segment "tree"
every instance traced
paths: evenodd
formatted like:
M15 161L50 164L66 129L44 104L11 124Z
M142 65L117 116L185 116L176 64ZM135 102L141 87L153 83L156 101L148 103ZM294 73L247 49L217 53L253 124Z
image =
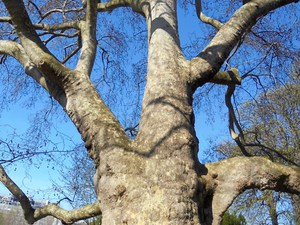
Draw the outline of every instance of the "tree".
M94 160L95 170L94 181L98 202L69 212L53 204L41 208L33 209L27 196L10 178L1 164L0 169L0 180L20 202L26 219L31 224L45 216L52 215L67 224L97 215L102 214L102 224L220 224L223 214L235 198L246 189L255 188L268 189L296 194L300 193L300 172L298 168L276 163L262 157L237 157L213 163L201 164L197 159L198 141L195 133L193 107L193 93L207 83L222 84L231 87L241 84L241 78L237 69L233 68L222 72L222 65L229 60L231 52L235 52L251 29L264 16L270 12L298 1L286 0L252 0L242 6L233 0L235 13L223 23L203 15L201 1L196 1L196 9L200 20L213 26L217 31L206 47L190 60L184 57L180 43L177 20L177 2L173 0L113 1L101 3L90 0L80 3L76 1L49 1L36 3L32 1L10 0L3 0L5 10L0 20L3 24L4 33L0 45L0 53L14 57L24 67L26 74L30 76L54 98L63 109L79 131L89 155ZM147 25L148 42L147 75L137 136L133 139L127 136L125 130L105 102L92 82L91 75L97 51L97 13L103 15L121 7L128 7L142 16ZM48 44L55 38L60 45L73 46L72 51L66 50L65 57L56 53L62 50ZM63 37L77 39L75 43L60 41ZM68 60L72 60L75 65L72 70ZM278 51L282 48L277 45L271 49ZM100 46L104 56L108 53ZM118 70L117 64L111 64ZM62 14L54 16L53 12ZM44 11L50 7L51 11Z
M243 104L239 111L240 117L240 123L243 128L243 135L245 139L245 147L251 155L264 156L273 161L296 166L299 166L299 149L300 137L297 131L300 129L299 114L299 68L296 62L292 72L289 76L288 82L283 85L277 85L277 87L264 92L256 99ZM249 191L238 199L235 209L239 211L248 211L248 215L254 218L258 221L265 218L258 216L257 211L263 211L263 208L267 208L270 224L275 225L280 224L280 218L290 218L290 214L294 215L294 223L297 225L299 212L298 210L299 202L297 202L298 195L292 195L288 197L281 193L275 193L272 191L265 191L261 192L253 191ZM216 149L223 155L227 157L232 157L241 154L238 148L229 143L217 145ZM285 201L292 202L287 206L283 206L287 204L279 204ZM293 205L294 213L291 213L291 204ZM293 217L288 220L292 221Z

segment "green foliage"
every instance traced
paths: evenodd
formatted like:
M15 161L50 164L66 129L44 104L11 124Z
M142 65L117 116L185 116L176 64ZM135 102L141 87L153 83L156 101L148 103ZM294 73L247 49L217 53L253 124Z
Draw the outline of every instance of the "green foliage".
M237 216L238 215L227 213L229 212L226 212L223 217L223 219L221 223L221 225L246 225L246 221L244 217L244 216L241 215L241 214Z

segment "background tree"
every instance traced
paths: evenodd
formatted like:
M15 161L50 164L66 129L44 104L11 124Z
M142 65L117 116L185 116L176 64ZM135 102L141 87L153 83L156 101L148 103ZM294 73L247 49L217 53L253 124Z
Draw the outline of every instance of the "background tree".
M9 161L3 160L0 166L0 180L20 202L26 219L31 224L46 216L51 215L62 220L65 224L102 214L102 224L220 224L223 214L237 196L245 190L254 188L275 190L295 194L300 194L300 178L299 168L276 163L263 157L236 157L213 163L201 164L198 159L198 141L195 131L195 123L193 109L193 97L197 89L201 90L205 83L228 85L227 100L233 93L236 85L244 84L252 94L255 90L246 78L258 77L253 72L262 62L269 62L268 69L273 71L284 57L286 66L293 60L293 39L282 41L282 45L273 44L276 32L265 39L261 32L267 32L270 22L281 15L272 16L274 10L287 6L291 16L296 15L294 1L284 0L255 0L245 3L230 1L229 10L214 19L203 14L201 1L195 1L196 12L200 20L212 26L214 30L206 34L214 33L210 40L202 45L193 45L194 51L193 57L184 56L183 48L180 44L177 8L177 2L173 0L155 1L112 1L101 3L91 0L82 2L76 1L39 1L3 0L1 20L2 35L0 43L0 52L6 56L2 59L8 64L7 55L16 59L35 82L28 84L20 80L17 83L25 92L38 86L44 88L47 94L51 96L51 103L62 108L77 128L83 140L89 156L93 159L95 169L94 184L98 202L68 212L53 204L34 209L25 193L11 180L4 168ZM242 77L233 65L229 66L234 58L238 62L236 51L249 52L249 46L253 46L253 54L259 58L249 72L249 66L242 66ZM127 77L126 56L122 50L127 46L133 60L137 61L133 52L146 43L148 48L140 55L139 64L145 65L144 57L147 53L147 75L143 74L145 67L136 65ZM144 21L127 27L125 32L119 32L120 27L112 25L117 22L107 18L121 14L128 16L127 21ZM117 119L125 111L117 111L119 102L110 96L124 97L120 104L133 106L121 122ZM229 125L233 136L240 146L244 146L243 137L234 133L235 120L232 116ZM136 128L138 123L138 132L135 138L126 134L126 127ZM92 72L99 62L103 72L97 78ZM133 35L134 47L129 45L130 40L124 37L129 33L134 34L138 30L138 35ZM126 8L114 15L118 8L128 7L134 11L133 15ZM140 118L127 120L129 114L135 116L140 113ZM180 2L182 7L195 7L187 2ZM14 150L6 145L8 155L14 155ZM121 88L116 95L110 95L116 86ZM216 8L224 2L210 3ZM246 149L242 148L243 155L250 156ZM288 54L284 51L286 45L290 46ZM40 101L39 96L35 96L32 101ZM100 57L96 58L98 48ZM109 57L114 52L116 57ZM260 40L256 45L254 40ZM144 93L142 101L140 94ZM226 10L226 6L219 9Z
M256 99L245 103L240 107L239 112L240 124L243 129L243 135L245 139L245 146L251 155L262 156L268 157L271 161L279 162L290 165L299 166L299 149L300 137L298 132L300 128L299 113L299 100L300 96L299 73L299 67L297 62L289 76L288 81L284 84L277 84L276 88L271 89L263 93ZM288 218L296 224L299 224L299 204L298 200L299 196L295 195L288 196L281 193L275 193L271 191L249 191L240 198L235 206L238 211L248 211L248 216L255 218L255 222L266 219L258 215L257 211L263 211L266 207L270 218L269 222L260 222L274 225L280 224L279 219L283 219ZM228 157L236 156L241 154L238 148L229 143L226 143L216 146L217 151L222 155ZM291 204L293 205L294 213L291 213ZM291 203L287 204L282 203L287 201ZM261 208L261 210L256 209Z

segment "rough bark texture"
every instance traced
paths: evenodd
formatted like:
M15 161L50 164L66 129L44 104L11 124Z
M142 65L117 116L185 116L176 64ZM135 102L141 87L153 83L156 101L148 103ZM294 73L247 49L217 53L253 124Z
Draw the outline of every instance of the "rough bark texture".
M267 205L271 220L272 224L272 225L276 225L280 224L278 222L278 216L276 206L277 208L277 203L275 199L274 198L273 192L271 192L267 191L269 192L262 194L265 196L265 200Z
M100 153L101 162L97 172L100 177L98 192L102 203L103 223L108 224L199 224L198 213L198 207L196 197L197 186L196 157L197 141L193 129L193 118L191 93L182 75L187 73L187 65L178 48L177 25L175 10L175 1L152 1L149 6L150 14L147 18L149 26L149 39L148 74L139 133L137 138L132 145L132 153L125 149L116 148Z
M237 72L218 72L222 64L247 29L254 24L256 19L271 10L292 2L280 0L251 1L236 12L229 22L224 24L210 44L191 62L183 57L179 43L175 0L157 0L143 1L139 4L135 1L113 1L96 5L96 1L87 1L86 14L85 19L75 24L64 24L65 30L67 26L80 30L83 43L80 57L76 69L72 71L57 60L43 44L35 30L44 26L33 26L21 0L4 0L5 5L11 17L2 21L11 21L22 43L0 42L0 52L14 56L26 69L27 74L31 76L57 99L80 132L86 147L96 166L95 185L103 219L102 225L141 224L184 224L219 225L224 213L236 196L248 188L270 189L300 194L300 180L299 169L279 165L262 158L237 158L202 166L197 159L198 142L194 129L193 101L192 97L195 90L207 82L223 84L241 83ZM95 57L96 39L96 10L101 11L111 10L123 6L127 6L144 15L148 26L148 65L147 82L143 102L139 134L132 142L126 135L120 124L100 97L89 78ZM98 208L94 211L88 207L61 217L58 209L53 206L46 207L35 211L36 215L32 214L30 203L24 201L24 212L29 211L27 220L31 223L45 215L53 215L68 223L99 212ZM4 176L0 178L2 182L8 177ZM86 214L87 208L90 214Z
M223 214L237 196L245 190L252 188L258 188L262 190L272 190L297 194L300 192L300 169L286 166L280 164L274 163L269 160L262 157L238 157L206 165L207 170L207 174L202 177L205 187L205 192L204 199L207 217L213 216L210 218L213 225L217 225L221 222Z

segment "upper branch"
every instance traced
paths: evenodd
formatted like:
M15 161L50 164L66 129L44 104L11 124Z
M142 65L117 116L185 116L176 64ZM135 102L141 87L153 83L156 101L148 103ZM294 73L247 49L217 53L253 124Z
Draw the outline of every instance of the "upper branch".
M62 92L60 88L58 87L52 82L48 80L44 76L32 62L21 45L15 42L11 41L0 40L0 54L4 54L9 55L13 57L20 62L20 63L25 69L26 74L30 76L44 88L56 99L61 103L63 100Z
M11 17L11 20L21 41L21 45L22 45L27 55L30 59L33 64L42 72L45 77L53 82L58 86L63 87L66 80L66 76L70 74L71 70L58 61L50 52L46 47L37 34L33 25L25 8L24 4L22 0L4 0L5 7L6 7Z
M52 31L59 30L71 29L71 28L79 30L79 22L77 21L68 21L70 22L66 22L58 24L53 25L45 24L38 23L33 25L35 29L40 30Z
M121 7L131 7L133 11L137 12L143 15L144 15L143 10L143 6L149 1L147 0L140 0L142 1L136 0L113 0L103 3L98 3L97 10L98 8L98 12L110 12L115 9Z
M290 167L275 163L265 158L259 157L236 157L214 163L207 164L208 173L204 176L202 176L206 184L206 192L212 193L212 208L214 216L212 225L220 223L223 214L232 203L234 199L246 189L258 188L262 190L272 190L294 194L300 194L300 169L296 167ZM222 201L218 200L222 199Z
M11 17L0 17L0 22L2 22L11 23Z
M229 21L223 25L207 47L196 57L191 61L191 83L197 87L198 86L206 82L209 82L219 70L222 65L229 55L232 50L237 46L240 41L249 28L253 26L258 18L277 8L295 2L295 0L253 0L248 3L244 5L236 11Z
M86 13L85 20L81 21L80 24L81 35L82 47L80 57L77 66L76 65L76 70L80 71L86 74L90 75L95 60L97 43L96 36L97 11L97 1L93 0L88 0L87 3Z
M242 80L240 76L239 72L236 68L232 68L228 71L218 71L214 76L210 78L209 82L212 83L224 85L236 85L234 84L240 85ZM197 86L201 86L205 84L207 81L203 79L204 80L200 80L197 82Z
M66 224L72 224L77 221L84 219L93 217L101 214L101 212L98 203L87 205L81 208L73 210L68 211L63 209L56 205L50 204L40 208L34 209L31 205L30 201L26 195L11 179L7 174L0 163L0 180L6 187L17 199L19 201L24 213L24 217L29 224L32 224L37 221L47 216L52 216L62 221Z
M207 16L203 13L202 9L202 5L201 0L195 0L196 10L197 15L199 19L203 22L212 26L216 29L218 30L224 25L219 21L217 20Z

